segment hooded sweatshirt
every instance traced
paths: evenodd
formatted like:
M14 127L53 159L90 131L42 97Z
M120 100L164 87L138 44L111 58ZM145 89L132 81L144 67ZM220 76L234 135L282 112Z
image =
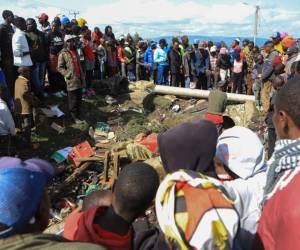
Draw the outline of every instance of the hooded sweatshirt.
M94 223L94 219L104 213L107 207L95 207L83 212L74 211L66 220L64 228L64 237L69 240L73 241L77 241L98 244L103 246L109 250L130 250L132 247L132 230L130 229L126 235L122 236L112 232L107 231L98 225Z
M237 238L242 248L246 250L251 249L256 232L261 212L260 205L263 198L264 188L266 181L266 169L264 148L257 135L249 129L242 127L237 126L224 131L219 138L216 153L216 157L232 172L239 176L240 178L230 181L225 181L224 184L225 189L233 201L240 218L240 229L238 233Z
M158 139L159 150L163 165L167 173L171 173L181 169L186 169L195 171L214 176L213 171L213 160L216 149L217 138L218 136L216 126L208 121L203 120L199 121L184 123L170 129L163 133L159 134Z

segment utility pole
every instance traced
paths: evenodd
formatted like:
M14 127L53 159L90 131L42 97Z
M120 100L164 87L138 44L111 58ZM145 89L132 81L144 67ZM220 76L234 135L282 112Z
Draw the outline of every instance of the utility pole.
M77 16L78 15L81 13L77 11L70 12L72 11L69 11L69 15L73 15L75 20Z
M255 8L255 16L254 31L254 45L256 45L256 40L258 32L259 18L259 9L260 9L259 5L256 5Z

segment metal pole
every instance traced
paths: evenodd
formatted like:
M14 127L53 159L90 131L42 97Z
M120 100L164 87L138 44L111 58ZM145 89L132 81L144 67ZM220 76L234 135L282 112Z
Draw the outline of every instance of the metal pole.
M256 40L258 32L258 21L259 15L258 17L259 13L259 8L260 8L257 4L255 7L256 11L255 9L255 17L254 32L254 40L253 38L254 42L254 45L256 45Z
M210 91L208 90L191 89L187 88L173 87L160 85L156 85L154 89L154 93L159 94L170 95L181 96L192 97L208 99ZM247 95L230 93L226 93L227 95L228 101L242 102L249 101L255 101L255 97L252 95Z

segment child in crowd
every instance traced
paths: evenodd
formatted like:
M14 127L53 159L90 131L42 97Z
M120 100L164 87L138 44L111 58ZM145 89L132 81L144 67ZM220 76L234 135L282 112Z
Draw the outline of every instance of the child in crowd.
M66 82L68 95L68 102L70 114L75 123L84 123L80 118L81 105L82 99L82 88L85 82L84 75L80 64L80 60L76 50L75 44L75 40L76 36L70 35L65 35L64 39L65 43L65 48L60 52L58 60L58 70L64 77Z
M18 71L19 75L15 83L15 110L17 121L17 126L23 133L27 145L29 146L31 142L31 128L32 112L32 108L38 101L38 100L31 91L31 86L29 81L30 77L30 71L29 67L19 67Z
M101 244L109 250L112 249L127 250L132 248L133 235L132 224L136 218L143 214L150 205L154 198L159 184L159 176L153 168L144 163L137 162L128 165L123 168L113 188L111 206L104 205L93 207L80 213L76 211L69 216L66 221L64 231L64 237L71 240Z

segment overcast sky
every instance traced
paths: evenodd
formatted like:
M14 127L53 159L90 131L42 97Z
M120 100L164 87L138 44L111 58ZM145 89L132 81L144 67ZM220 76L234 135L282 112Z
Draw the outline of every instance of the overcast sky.
M261 5L260 20L259 37L270 37L273 32L278 31L286 31L295 36L300 37L300 0L287 0L283 1L273 0L244 0L240 1L230 0L120 0L53 0L49 1L45 0L1 0L0 10L11 9L15 14L26 18L38 15L41 12L45 12L49 15L51 20L57 14L64 14L72 18L69 12L76 11L80 12L79 17L83 17L88 21L88 25L92 28L96 25L103 30L106 24L112 25L113 29L117 36L123 33L133 33L136 31L145 37L150 37L164 35L177 35L188 34L192 35L243 36L251 36L253 32L254 14L254 5ZM247 1L248 5L242 4Z

